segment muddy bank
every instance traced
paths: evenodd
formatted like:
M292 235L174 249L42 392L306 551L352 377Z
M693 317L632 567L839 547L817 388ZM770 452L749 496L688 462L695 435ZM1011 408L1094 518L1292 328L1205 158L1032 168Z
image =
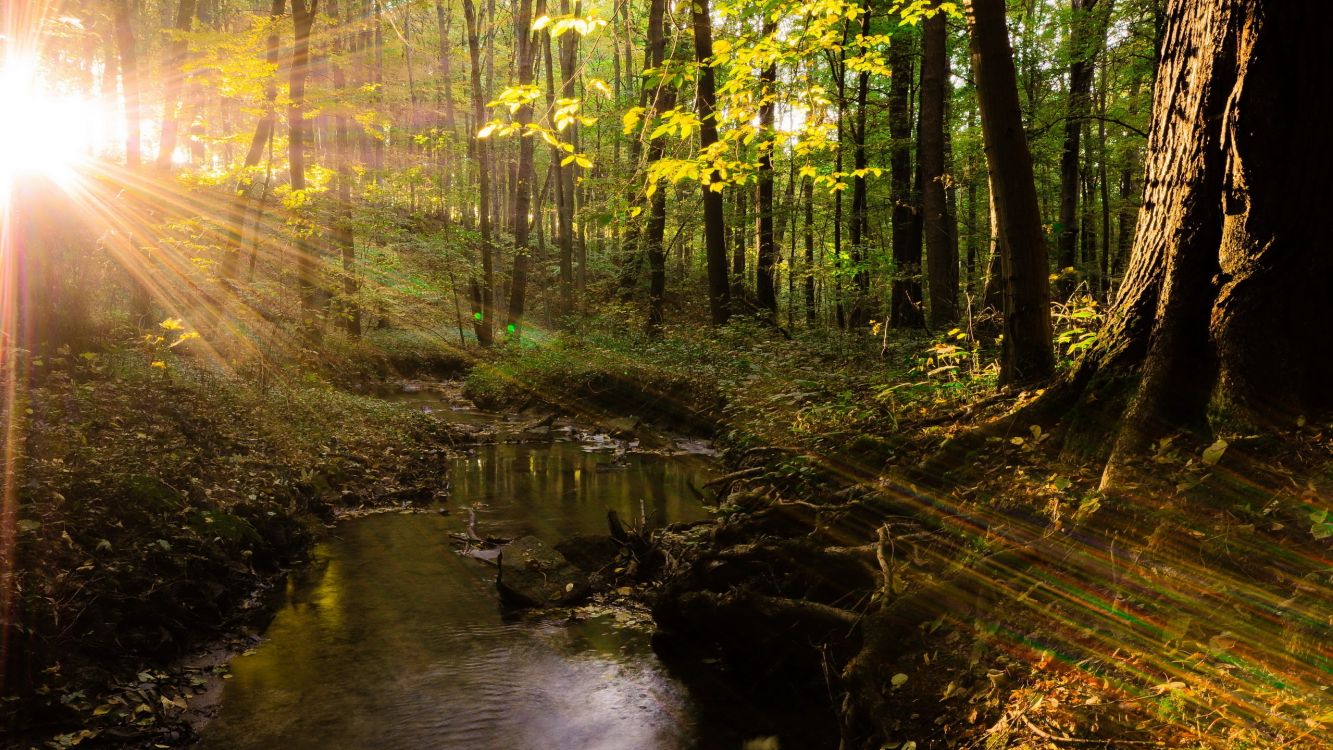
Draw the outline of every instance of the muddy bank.
M15 556L16 600L10 629L0 721L7 743L25 746L58 734L70 743L78 733L120 726L119 743L133 736L179 741L177 700L189 694L189 677L182 683L164 667L177 657L223 633L262 628L266 614L263 592L303 558L328 521L344 510L373 506L405 506L434 500L445 483L440 467L464 433L429 415L319 385L272 385L261 389L200 369L177 366L167 373L133 360L113 361L106 355L43 375L20 393L22 465Z

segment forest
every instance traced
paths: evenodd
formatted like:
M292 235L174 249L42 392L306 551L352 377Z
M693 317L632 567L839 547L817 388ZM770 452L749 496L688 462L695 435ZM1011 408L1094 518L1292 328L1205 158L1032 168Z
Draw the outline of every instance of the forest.
M928 748L1333 748L1333 347L1319 342L1333 320L1333 252L1318 219L1332 198L1333 151L1322 104L1333 98L1333 11L1316 0L4 0L0 23L0 748L574 748L924 750Z

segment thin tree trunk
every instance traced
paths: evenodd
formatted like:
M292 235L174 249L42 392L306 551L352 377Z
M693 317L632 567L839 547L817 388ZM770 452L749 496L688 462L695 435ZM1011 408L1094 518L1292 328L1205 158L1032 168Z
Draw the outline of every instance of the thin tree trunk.
M947 86L947 30L944 12L937 12L924 22L921 89L921 162L923 198L923 222L930 300L929 311L931 327L942 328L951 325L958 320L958 263L949 220L945 166L945 105Z
M655 184L650 186L649 209L643 238L645 254L649 263L650 279L647 324L650 332L656 332L664 320L665 292L665 258L664 239L666 220L666 192ZM660 68L665 58L665 22L666 0L651 0L648 25L646 59L649 68ZM666 80L660 80L655 88L647 117L654 119L674 105L674 90ZM665 149L664 135L650 140L647 156L649 163L662 159Z
M188 42L183 35L189 31L195 14L195 0L180 0L175 21L174 29L180 37L172 41L165 76L166 80L164 90L162 127L156 166L162 169L170 167L177 142L178 125L185 74L183 69L188 51Z
M355 177L351 165L351 129L350 118L345 108L338 108L335 114L336 204L331 236L342 263L344 300L341 305L342 324L347 333L355 338L361 336L361 312L356 300L359 284L357 275L353 224L351 187ZM332 73L335 98L341 99L347 86L345 71L340 59L345 49L344 23L340 16L337 0L329 0L328 12L337 25L332 45L333 56Z
M309 41L319 0L291 0L294 29L294 42L291 60L289 83L290 104L288 111L290 183L293 193L306 190L305 161L306 125L304 119L304 104L305 86L309 63ZM314 250L309 241L298 232L296 257L301 302L305 325L313 330L316 301Z
M868 165L866 151L870 70L864 69L858 72L856 96L856 113L852 128L853 163L854 167L849 232L850 249L848 255L853 268L853 289L847 324L853 330L860 330L867 324L868 314L870 278L866 262L866 249L868 222L868 203L866 170ZM870 36L871 27L872 3L868 0L862 6L860 32L863 39ZM865 56L868 51L864 43L860 48L860 55Z
M807 324L813 328L817 320L816 299L814 220L813 178L806 177L803 184L805 271L804 287L805 297L805 315Z
M265 150L272 137L276 122L277 75L280 53L279 25L286 8L286 0L273 0L268 21L269 27L265 45L266 62L273 68L273 73L265 82L265 95L266 109L257 124L246 154L242 172L232 199L232 221L234 225L234 245L225 256L220 271L223 278L230 279L234 278L244 242L244 230L254 199L253 194L254 188L253 171L257 168Z
M756 298L758 305L772 313L776 313L775 267L777 262L777 250L774 240L773 215L773 176L772 149L775 144L763 144L761 140L775 138L775 103L769 95L773 92L776 79L776 65L771 65L760 75L760 90L765 98L759 109L759 121L761 143L757 174L756 199L756 243L757 247L756 278ZM771 35L776 31L775 23L766 20L765 35Z
M716 171L708 171L701 184L710 314L713 325L726 323L730 314L730 291L727 273L727 253L723 195L718 184L713 183L719 177ZM695 60L700 66L696 92L697 111L700 122L700 148L708 155L718 140L714 73L711 61L712 55L711 19L709 0L694 0L692 8ZM721 161L721 153L716 156Z
M142 161L141 130L141 93L136 46L133 30L133 0L118 0L115 9L114 27L121 74L125 113L126 131L125 149L127 167L133 169L139 167Z
M969 15L974 73L976 80L988 163L994 178L992 187L1005 240L1002 261L1005 280L1004 329L1000 384L1023 384L1047 379L1054 373L1047 253L1034 181L1032 161L1023 126L1014 65L1005 18L1004 0L972 0Z
M494 281L490 200L491 196L491 169L489 143L475 135L486 120L485 107L487 96L482 86L482 65L479 22L473 0L462 0L469 46L472 111L472 145L478 165L478 200L479 250L482 273L480 280L474 276L470 284L473 313L474 334L481 346L489 347L493 342L492 304Z
M1104 39L1105 31L1097 31L1096 14L1098 0L1072 0L1071 11L1069 88L1061 166L1061 183L1059 225L1057 238L1058 262L1061 270L1077 268L1078 264L1077 250L1079 210L1081 142L1082 129L1091 110L1091 91L1095 70L1095 60L1099 34ZM1064 277L1071 282L1077 278L1068 272Z
M921 281L921 245L915 239L912 227L916 211L912 196L912 123L909 104L912 85L913 58L910 32L901 26L891 39L889 59L892 72L889 95L890 165L890 201L892 205L892 248L895 270L891 291L890 324L896 328L923 328L925 323Z
M531 178L534 155L534 138L522 136L519 140L519 151L512 196L515 253L507 323L509 334L516 339L521 337L526 301L528 267L529 263L529 214L531 210ZM535 72L532 21L532 0L517 0L514 14L515 46L518 86L525 87L532 86ZM531 122L533 114L531 104L525 104L516 110L515 119L523 132Z

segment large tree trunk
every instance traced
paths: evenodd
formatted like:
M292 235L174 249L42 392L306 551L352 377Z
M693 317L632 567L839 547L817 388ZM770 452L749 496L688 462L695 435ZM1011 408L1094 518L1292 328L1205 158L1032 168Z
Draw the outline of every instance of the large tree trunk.
M1333 260L1308 217L1320 210L1326 176L1333 167L1333 147L1323 132L1320 106L1333 94L1333 59L1327 54L1333 35L1320 0L1223 0L1207 3L1170 0L1153 108L1160 113L1150 134L1144 202L1130 263L1104 335L1068 385L1051 395L1059 413L1071 413L1066 449L1092 453L1109 442L1113 447L1102 482L1108 489L1121 486L1127 464L1156 438L1178 429L1204 429L1210 403L1227 418L1259 428L1282 427L1333 411L1333 349L1308 345L1318 326L1333 318Z
M726 235L723 196L717 185L709 184L718 177L715 172L710 171L702 186L703 213L708 279L710 314L713 324L724 324L730 316L730 293L727 264ZM692 7L695 59L700 66L696 94L698 114L700 121L700 147L707 154L718 140L714 74L711 62L712 55L711 18L708 0L694 0Z
M948 87L947 30L945 13L938 11L924 22L921 88L921 163L923 194L923 223L930 299L929 314L931 327L941 328L949 326L958 320L958 258L948 206L945 164L945 104Z
M972 53L987 158L993 177L992 185L1004 239L1001 263L1005 281L1004 330L1000 384L1025 384L1049 378L1054 373L1047 254L1034 181L1032 160L1023 126L1012 53L1008 37L1003 0L972 0L969 12Z
M493 330L492 315L494 287L494 274L492 254L491 191L491 161L488 141L475 136L486 119L485 106L487 97L482 85L482 62L479 37L480 31L474 0L462 0L469 48L473 137L472 145L478 166L478 206L479 250L481 265L481 279L474 277L470 283L474 333L480 345L488 347L493 343Z
M916 210L912 193L912 124L910 101L914 66L910 30L901 26L890 41L889 60L892 72L889 96L889 125L891 140L890 171L890 198L892 206L892 249L895 271L891 292L890 322L894 328L922 328L925 324L920 276L922 259L920 243L914 241L913 223Z

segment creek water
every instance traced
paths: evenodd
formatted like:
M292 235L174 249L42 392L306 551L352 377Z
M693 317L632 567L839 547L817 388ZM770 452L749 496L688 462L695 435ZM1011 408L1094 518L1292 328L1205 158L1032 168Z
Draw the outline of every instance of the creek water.
M501 609L494 585L494 567L458 554L450 533L463 531L473 506L479 533L505 537L534 534L550 543L576 533L605 533L607 509L615 509L624 520L645 514L654 525L706 517L695 491L713 468L703 457L608 452L604 441L479 445L474 454L451 462L449 513L381 514L344 521L313 552L310 564L293 574L261 645L231 661L219 713L203 730L203 747L213 750L298 750L318 748L620 749L737 748L755 737L806 733L810 726L793 715L749 700L696 665L694 678L668 668L654 654L645 628L627 627L614 614L579 618L519 616Z

